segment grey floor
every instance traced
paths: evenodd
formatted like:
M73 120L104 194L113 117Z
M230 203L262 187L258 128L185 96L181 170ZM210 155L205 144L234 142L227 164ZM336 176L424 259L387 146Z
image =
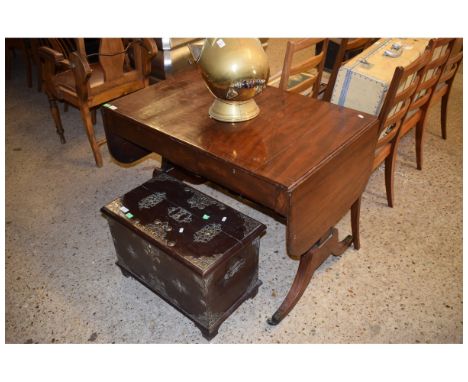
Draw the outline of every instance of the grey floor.
M462 343L462 73L458 73L449 107L448 141L440 139L439 108L433 108L428 121L424 171L416 171L413 135L405 137L400 145L396 180L396 206L392 209L386 206L383 172L380 168L373 174L363 198L361 217L362 250L349 249L339 258L330 258L319 269L298 305L279 326L271 327L265 321L281 302L288 290L298 265L287 257L285 251L284 227L267 216L207 186L199 188L266 224L269 228L261 243L260 262L260 277L263 283L256 298L245 302L222 326L212 343ZM6 236L6 343L207 343L194 324L137 282L123 277L115 265L113 244L105 220L99 212L100 207L150 178L152 169L160 163L155 155L132 167L123 167L111 159L106 147L102 147L105 167L96 169L78 111L71 109L62 115L68 143L61 145L54 129L45 95L27 87L20 56L11 81L6 81ZM338 224L342 236L350 232L349 215ZM102 122L99 115L97 127L98 137L103 135ZM270 55L281 57L277 50Z

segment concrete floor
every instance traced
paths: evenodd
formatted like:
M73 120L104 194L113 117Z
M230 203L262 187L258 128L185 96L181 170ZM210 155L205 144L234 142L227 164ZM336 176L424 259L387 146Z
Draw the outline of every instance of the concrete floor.
M298 264L286 257L284 227L267 216L207 186L200 189L266 224L269 228L261 242L260 277L263 283L256 298L245 302L222 326L212 343L462 343L462 73L458 73L449 107L448 141L440 139L439 108L433 107L428 121L424 171L416 170L413 134L401 141L396 176L396 206L392 209L386 206L383 169L378 169L372 176L363 197L361 217L361 250L348 249L340 258L329 258L317 272L301 300L288 317L275 328L265 322L279 305L287 292ZM114 264L115 254L107 223L98 210L106 203L149 179L153 168L159 165L159 157L153 156L132 167L123 167L111 159L106 147L102 147L104 167L98 170L95 166L78 111L72 109L62 115L68 144L61 145L55 131L45 95L27 87L19 56L12 80L6 81L6 343L207 343L194 324L136 281L124 278ZM350 232L349 215L337 224L342 236ZM270 54L277 68L283 56L274 49ZM102 120L98 116L97 135L103 137Z

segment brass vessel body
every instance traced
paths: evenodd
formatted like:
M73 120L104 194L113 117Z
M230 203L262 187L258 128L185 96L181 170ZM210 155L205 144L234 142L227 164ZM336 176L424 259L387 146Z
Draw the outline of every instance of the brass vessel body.
M203 78L211 93L217 98L214 102L209 111L210 116L217 120L227 122L238 122L251 119L259 115L259 109L253 98L265 88L268 79L269 69L268 59L259 39L247 38L240 39L232 38L207 38L202 47L191 46L191 52L198 65Z

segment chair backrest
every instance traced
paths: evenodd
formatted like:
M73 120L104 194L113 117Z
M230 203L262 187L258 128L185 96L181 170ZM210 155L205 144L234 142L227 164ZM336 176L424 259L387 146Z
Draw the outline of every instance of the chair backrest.
M345 61L350 59L352 57L348 57L347 54L352 53L356 53L357 50L361 51L369 46L378 39L374 38L344 38L340 47L343 51L345 53L342 60Z
M457 72L463 58L463 47L462 43L463 39L455 39L454 44L451 55L448 59L444 70L439 79L438 84L447 83L453 80Z
M288 41L286 51L279 87L281 89L298 93L301 93L310 88L312 90L307 94L316 99L319 91L328 45L328 39L318 38L307 38L295 41ZM312 53L308 58L298 63L293 64L294 55L299 52L307 50L308 48ZM292 76L300 76L296 84L288 85ZM319 42L323 43L322 48L320 53L316 54L315 47Z
M429 102L441 75L444 71L452 50L455 39L451 38L438 38L430 40L431 51L430 53L431 57L428 63L426 64L422 78L411 103L409 110L410 111L429 106Z
M71 53L77 50L76 39L68 38L48 38L46 39L39 39L41 46L47 46L64 55L64 57L68 59Z
M124 75L124 65L125 61L126 53L122 39L118 38L104 38L100 40L99 53L99 62L103 70L104 74L104 81L111 81Z
M99 42L99 51L91 55L99 55L98 61L104 73L104 82L114 81L125 76L129 80L135 80L138 78L148 78L151 70L151 61L146 59L146 56L155 56L157 49L154 39L134 39L128 38L124 39L118 38L101 38ZM77 52L87 59L91 56L86 54L85 48L84 39L76 39Z
M379 140L376 147L379 147L390 142L397 137L400 127L406 116L409 109L410 105L423 78L427 64L431 58L432 52L432 41L430 41L424 53L415 61L406 67L398 67L396 68L381 110L378 118L380 123L379 128Z
M68 59L71 53L77 50L75 43L75 39L69 38L30 38L31 44L31 48L33 56L35 62L40 65L39 52L39 47L47 47L52 49L57 52L62 54L66 60Z
M91 54L99 56L99 64L104 76L102 84L93 86L93 94L114 91L117 97L128 91L134 91L147 85L151 68L151 58L155 56L157 51L156 45L154 39L129 39L125 47L122 39L114 38L100 38L99 52ZM93 70L88 60L91 55L83 55L80 50L84 49L84 39L77 39L76 43L78 50L70 55L70 61L72 62L76 88L79 97L83 100L88 99L89 89L89 84L88 80ZM130 46L133 48L133 65L130 64L129 53Z
M355 55L361 52L368 47L374 43L378 39L374 38L342 38L335 60L325 92L322 100L329 102L331 99L333 93L333 89L337 78L340 67L344 64Z

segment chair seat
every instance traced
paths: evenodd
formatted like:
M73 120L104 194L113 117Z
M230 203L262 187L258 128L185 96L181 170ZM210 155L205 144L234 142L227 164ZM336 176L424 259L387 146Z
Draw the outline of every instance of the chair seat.
M294 87L309 79L317 76L317 72L318 71L314 70L311 72L304 72L293 75L289 77L287 85L287 89L289 90ZM278 87L280 80L280 76L276 74L272 80L271 78L268 84L270 86ZM299 93L302 95L306 96L310 94L312 90L313 89L307 89Z
M288 80L288 89L290 89L299 84L307 80L316 76L317 74L315 70L315 73L313 73L305 72L290 76Z
M66 89L71 92L76 93L75 79L72 70L68 70L59 73L54 76L54 82L56 86ZM89 82L91 88L93 88L102 85L104 82L104 73L101 66L96 63L90 65L92 71Z
M291 75L288 79L287 88L288 90L301 83L317 75L317 74L316 70L315 72L304 72L293 75ZM268 83L269 87L270 86L278 87L281 77L281 72L280 72L275 75L271 77ZM308 90L304 92L310 92L310 88Z
M392 147L392 143L388 143L376 149L374 156L373 169L373 171L380 166L381 163L390 155Z

